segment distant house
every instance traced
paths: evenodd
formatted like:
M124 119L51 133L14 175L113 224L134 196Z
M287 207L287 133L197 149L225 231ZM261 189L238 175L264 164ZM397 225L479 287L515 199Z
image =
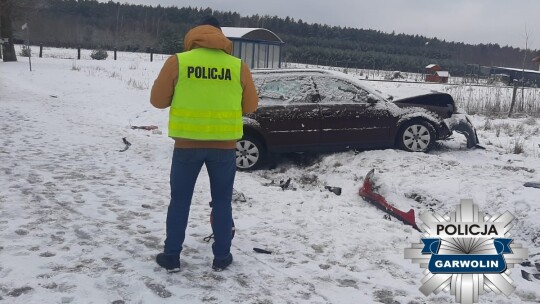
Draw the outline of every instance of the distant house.
M435 64L430 64L425 67L426 71L425 81L427 82L448 83L448 78L449 80L450 75L448 71L442 71L442 69L439 65Z
M503 74L509 79L508 84L511 85L515 81L524 80L524 85L531 86L540 87L540 71L516 68L500 67L493 66L491 67L481 66L480 71L482 76L491 79L498 77L497 75Z
M534 62L540 63L540 56L538 56L534 58L531 60ZM539 72L540 70L540 65L539 67Z
M264 68L281 68L281 48L284 43L276 34L269 30L262 28L250 28L228 27L222 27L222 30L226 37L230 39L233 43L233 54L234 56L242 59L251 69Z
M430 64L426 66L425 69L431 71L438 71L442 70L442 69L439 65L435 64Z

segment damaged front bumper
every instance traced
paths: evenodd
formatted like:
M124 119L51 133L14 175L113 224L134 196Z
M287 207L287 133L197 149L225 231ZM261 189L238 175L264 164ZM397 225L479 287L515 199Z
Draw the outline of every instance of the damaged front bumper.
M467 148L483 148L479 144L479 142L476 130L473 125L469 117L464 113L454 113L451 117L444 120L450 130L461 134L465 136L467 141Z

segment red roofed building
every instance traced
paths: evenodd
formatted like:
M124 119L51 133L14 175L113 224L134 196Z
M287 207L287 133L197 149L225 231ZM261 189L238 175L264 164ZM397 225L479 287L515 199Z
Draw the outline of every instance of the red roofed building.
M442 69L439 65L435 64L430 64L425 67L426 71L426 75L425 80L427 82L448 83L448 78L449 80L450 75L448 71L442 71Z

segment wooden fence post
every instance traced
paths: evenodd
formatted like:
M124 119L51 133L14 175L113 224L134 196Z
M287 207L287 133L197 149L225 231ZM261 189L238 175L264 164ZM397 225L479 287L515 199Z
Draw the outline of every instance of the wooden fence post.
M153 60L154 48L150 48L150 61L153 62Z
M43 49L43 45L41 42L40 45L39 57L42 58Z
M81 47L79 46L77 50L78 50L77 55L77 59L80 60L81 58Z
M117 49L115 46L114 51L114 60L117 60Z
M518 85L518 81L514 79L513 84L513 90L512 99L508 116L510 118L513 112L513 108L514 109L517 92Z

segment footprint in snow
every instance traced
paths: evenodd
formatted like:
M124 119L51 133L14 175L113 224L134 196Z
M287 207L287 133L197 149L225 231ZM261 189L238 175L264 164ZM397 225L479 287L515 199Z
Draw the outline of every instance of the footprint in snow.
M164 286L160 284L154 283L151 281L146 281L145 283L146 287L150 289L153 293L162 298L168 298L172 296L172 293L167 290Z
M358 289L358 283L356 280L350 279L338 279L335 281L337 281L340 287L351 287L357 289Z
M381 303L388 304L398 304L401 303L395 300L394 299L394 295L392 291L390 290L377 290L373 292L374 300Z
M29 232L26 230L22 229L19 229L15 230L15 233L20 236L28 235Z
M7 293L8 296L13 297L18 297L24 294L26 294L34 290L32 288L28 286L24 286L24 287L17 288L12 290Z
M27 178L27 181L31 184L35 184L43 182L43 178L41 176L34 172L31 172Z

